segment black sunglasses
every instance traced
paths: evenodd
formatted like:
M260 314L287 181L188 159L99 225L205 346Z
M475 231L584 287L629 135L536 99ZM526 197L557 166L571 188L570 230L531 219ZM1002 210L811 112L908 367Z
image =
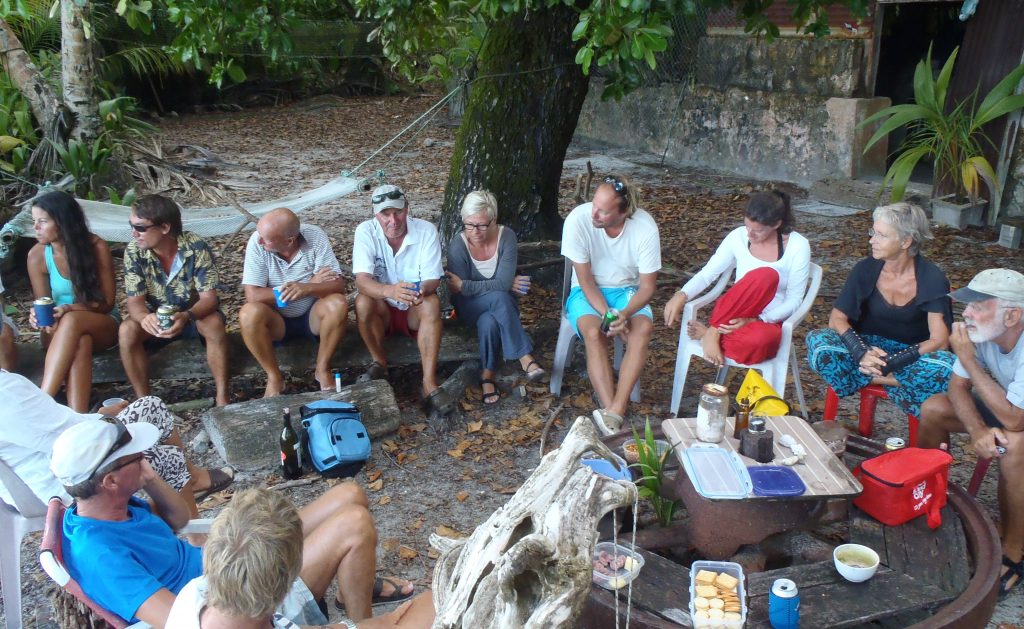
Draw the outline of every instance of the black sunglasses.
M110 469L107 473L112 473L120 469L128 466L140 461L145 457L141 454L140 454L121 463Z
M131 442L132 436L125 425L116 419L104 417L103 420L115 427L117 433L113 444L101 459L101 462L105 460L116 451ZM92 478L100 468L99 467L92 471L89 478ZM113 468L116 469L124 465Z
M140 233L146 233L149 229L160 226L158 224L142 225L132 223L129 221L130 228L135 232Z
M604 178L604 183L610 184L615 192L621 196L625 197L627 193L627 188L625 184L614 176L608 176Z
M372 199L372 203L378 203L382 202L386 199L396 200L394 199L404 198L404 193L399 190L394 190L374 195L373 195Z

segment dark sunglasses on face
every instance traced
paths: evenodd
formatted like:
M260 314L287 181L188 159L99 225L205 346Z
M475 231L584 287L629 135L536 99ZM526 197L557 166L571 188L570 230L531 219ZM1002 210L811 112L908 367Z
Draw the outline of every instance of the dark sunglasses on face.
M125 425L115 419L107 418L102 419L114 426L117 431L113 445L109 449L104 455L101 460L102 461L119 449L131 442L132 437ZM90 475L91 479L99 468ZM117 469L122 466L113 469Z
M156 224L144 225L136 224L129 222L130 227L134 232L142 234L146 232L150 229L159 226Z
M140 454L125 461L110 469L107 473L111 473L140 461L145 457Z
M604 183L610 184L616 193L622 196L626 196L627 188L625 184L618 179L612 176L608 176L604 178Z
M394 190L387 192L373 195L372 199L372 203L379 203L387 199L395 200L404 197L404 193L398 190Z

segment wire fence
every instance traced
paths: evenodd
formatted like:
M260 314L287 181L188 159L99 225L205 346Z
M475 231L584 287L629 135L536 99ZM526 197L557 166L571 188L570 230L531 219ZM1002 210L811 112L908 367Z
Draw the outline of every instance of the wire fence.
M644 86L654 86L664 84L691 84L701 68L713 62L700 44L706 36L708 28L720 26L735 26L735 13L729 9L712 12L702 5L698 4L696 14L689 16L677 13L670 24L674 32L668 43L668 48L656 57L658 63L654 69L646 68L643 81Z

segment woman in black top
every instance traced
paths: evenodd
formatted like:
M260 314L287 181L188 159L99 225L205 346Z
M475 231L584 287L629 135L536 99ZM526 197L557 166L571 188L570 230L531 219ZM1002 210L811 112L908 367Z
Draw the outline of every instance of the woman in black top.
M927 218L920 207L906 202L875 208L873 229L869 233L872 253L853 268L831 312L828 329L812 331L806 338L809 365L843 398L872 383L883 385L889 397L910 415L919 416L921 403L933 394L946 392L955 356L947 350L952 318L949 282L942 270L919 253L921 242L931 237Z

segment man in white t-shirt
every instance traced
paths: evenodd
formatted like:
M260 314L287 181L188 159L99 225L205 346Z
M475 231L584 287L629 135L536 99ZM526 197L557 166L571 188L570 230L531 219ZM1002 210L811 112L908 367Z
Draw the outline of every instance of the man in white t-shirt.
M319 346L315 366L315 376L322 390L333 390L334 384L329 362L347 329L347 311L346 284L326 233L315 225L302 225L291 209L279 208L269 212L261 218L247 244L242 281L247 302L238 314L242 335L249 350L267 374L264 397L279 395L283 389L283 377L274 350L274 344L293 338L319 339Z
M622 176L609 176L597 187L592 202L578 206L567 217L564 224L561 253L573 263L572 289L566 303L566 316L586 345L587 371L601 404L592 415L601 432L609 435L621 429L631 391L638 380L647 358L648 346L653 329L652 314L649 303L655 292L657 272L662 268L658 227L650 214L638 207L636 189ZM608 341L618 335L628 343L620 368L618 382L614 382L613 371L608 354ZM606 331L602 329L603 320L613 318Z
M18 332L17 328L12 320L6 314L6 301L4 297L5 290L1 278L0 280L0 369L13 371L16 363L17 353L15 342Z
M422 394L428 409L443 414L451 410L453 401L437 382L436 373L442 330L439 297L435 294L442 275L441 252L437 230L430 222L409 216L409 204L404 192L396 185L381 185L372 192L373 218L360 224L355 231L352 264L357 288L356 309L359 332L373 360L359 381L386 378L388 360L382 343L390 334L401 334L415 339L421 355L422 377Z
M999 595L1001 599L1019 584L1024 576L1024 516L1024 275L1011 269L987 269L976 275L967 286L952 292L951 297L967 304L963 312L964 323L954 323L949 343L957 357L947 392L929 397L921 407L921 421L918 434L918 446L934 448L949 440L949 432L967 432L978 457L999 459L998 491L1003 562Z

